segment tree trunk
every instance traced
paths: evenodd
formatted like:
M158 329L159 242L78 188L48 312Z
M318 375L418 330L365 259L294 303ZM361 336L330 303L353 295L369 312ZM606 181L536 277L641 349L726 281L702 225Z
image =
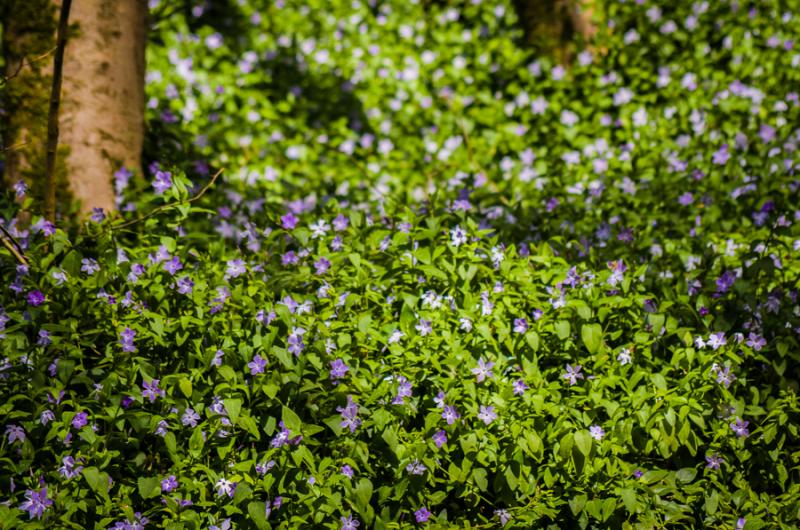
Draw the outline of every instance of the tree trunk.
M553 57L558 61L564 63L570 62L574 53L574 42L576 37L587 39L593 35L595 29L591 21L590 10L580 8L581 0L514 0L514 6L528 44L536 48L539 53Z
M141 174L141 156L144 133L144 89L147 0L73 0L71 21L78 25L78 35L69 40L66 48L64 70L64 99L60 122L63 143L69 147L67 162L70 187L73 195L81 204L81 212L86 213L96 206L108 211L115 209L115 195L112 180L112 174L123 166Z
M71 31L64 58L57 172L60 176L59 201L70 197L79 201L81 214L97 207L110 211L116 208L112 174L122 166L141 174L141 155L144 132L144 79L147 20L147 0L73 0L70 16ZM3 44L6 84L3 88L3 144L5 151L4 181L8 186L23 178L28 182L37 198L43 198L48 106L55 41L56 15L60 0L3 0L2 4Z
M2 3L2 47L5 65L2 92L2 139L5 168L2 181L8 188L21 180L33 185L33 193L40 198L43 194L43 182L39 176L44 166L47 129L48 107L51 83L52 55L55 46L56 10L51 0L9 0Z

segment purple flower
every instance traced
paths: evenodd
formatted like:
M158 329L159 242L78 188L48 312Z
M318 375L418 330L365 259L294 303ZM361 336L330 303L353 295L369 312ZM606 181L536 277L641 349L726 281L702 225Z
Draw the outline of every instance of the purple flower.
M502 527L504 527L508 523L511 518L511 514L505 509L498 509L494 511L494 515L498 518Z
M254 356L252 361L247 365L250 370L251 375L254 375L263 373L267 365L267 360L258 354Z
M23 428L17 425L10 424L6 426L5 434L6 434L9 444L13 443L16 441L23 443L26 439L26 434Z
M177 256L173 256L170 260L165 261L162 266L165 271L174 276L177 272L183 268L181 261Z
M119 343L122 347L123 352L135 352L136 348L134 344L134 339L136 335L136 331L135 331L130 328L126 327L125 330L120 333L120 339Z
M319 275L323 275L330 269L331 263L326 257L322 257L315 261L314 264L315 270L315 274Z
M45 297L41 291L35 290L28 293L27 298L28 304L32 306L39 306L45 301Z
M445 430L439 430L431 437L437 447L440 448L447 443L448 439Z
M429 335L432 331L432 326L430 321L425 319L420 319L418 324L414 328L419 332L421 336L425 336Z
M519 379L512 382L513 392L514 395L522 395L529 388L523 380Z
M417 523L426 523L431 515L431 512L427 508L423 506L414 512L415 518Z
M242 259L236 259L234 260L229 260L227 263L226 276L230 278L235 278L240 276L246 273L246 267Z
M734 433L739 437L746 437L750 434L748 428L749 423L748 421L744 421L740 418L737 417L735 421L729 424Z
M292 213L290 212L285 215L281 217L282 228L286 230L291 230L295 228L298 222L298 218Z
M460 416L455 406L445 405L442 415L442 418L446 420L448 425L452 425Z
M349 220L343 214L339 214L332 222L333 227L336 232L341 232L347 229L349 224Z
M694 199L693 194L689 192L686 192L680 196L678 200L680 205L685 206L691 205Z
M723 144L713 155L712 160L714 164L719 165L724 165L727 163L731 156L728 149L728 144Z
M644 473L641 469L637 469L633 472L633 476L638 479L642 477Z
M402 376L398 376L397 379L399 384L398 385L397 393L393 399L392 404L399 405L405 404L405 398L412 396L413 392L413 388L412 384L406 377Z
M343 516L340 518L342 525L340 530L356 530L360 526L360 522L356 519L355 520L351 514L347 516Z
M478 366L472 369L472 373L476 376L477 382L480 383L484 381L487 377L492 378L494 374L491 370L495 363L493 362L486 362L482 357L478 362Z
M358 405L349 394L347 397L347 405L344 407L337 407L337 411L341 413L342 421L340 424L340 428L349 428L351 433L354 433L357 427L361 425L361 420L357 417L358 411Z
M590 432L591 437L598 441L600 441L604 436L606 434L604 430L600 426L596 425L592 425L589 430Z
M352 479L354 475L354 471L350 465L343 465L341 468L341 474L347 477Z
M97 223L101 223L105 218L106 217L104 213L102 208L98 207L96 207L92 209L92 214L90 218L93 222Z
M495 411L495 406L485 406L481 405L477 417L481 420L487 425L491 424L498 417Z
M171 173L159 170L155 172L155 177L152 185L155 190L157 195L161 195L162 194L172 187Z
M330 376L333 381L344 378L347 374L347 371L351 369L341 359L337 359L331 362Z
M178 482L174 474L169 476L161 481L161 489L163 493L168 493L172 491L178 487Z
M88 413L84 412L77 412L71 421L71 425L77 430L79 430L88 424Z
M714 351L727 344L725 336L723 332L718 332L710 335L706 345L710 346Z
M716 379L717 383L721 384L728 388L732 382L736 380L736 376L730 372L730 366L726 366L720 369L718 368L716 372Z
M563 378L569 381L570 386L577 384L577 380L585 378L581 372L583 366L577 365L573 368L570 364L566 364L566 373L562 374L562 378Z
M44 513L53 503L53 501L47 498L47 486L41 488L38 492L34 490L28 489L25 494L26 499L20 506L21 510L28 511L29 519L35 518L40 519Z
M526 332L528 328L528 321L524 318L518 318L514 320L513 331L521 334Z
M194 283L192 279L187 276L183 276L177 280L176 284L177 290L180 294L191 294L193 289Z
M20 198L24 197L28 189L27 184L22 180L18 180L13 186L15 193L16 198Z
M765 339L761 336L755 333L751 332L750 331L746 344L750 347L755 351L760 351L767 343Z
M192 428L196 427L198 422L202 418L191 408L187 408L181 418L181 421L184 426L191 426Z
M406 471L410 474L415 475L423 475L427 470L426 466L417 459L416 459L409 463L406 467Z
M86 272L88 275L92 275L99 271L100 267L98 263L95 259L91 258L85 258L80 262L82 263L81 270L82 272Z
M707 462L707 469L720 469L720 466L725 460L716 453L712 455L707 455L705 458Z
M287 340L288 344L288 351L297 357L301 354L305 346L303 340L303 336L305 333L305 329L297 327L292 330Z
M743 530L746 524L746 519L742 517L739 517L737 521L735 528L735 530Z
M62 465L59 469L59 473L66 478L69 479L79 476L83 469L83 466L78 465L76 468L75 463L75 459L71 456L66 456L62 458Z
M46 346L52 343L49 332L45 330L38 330L38 338L36 344L40 346ZM56 374L52 373L50 374L53 376Z
M150 381L143 381L143 390L142 392L143 398L148 398L151 403L155 401L158 396L164 397L166 392L158 387L160 380L158 379L153 379Z
M231 499L234 495L237 483L228 480L223 477L219 479L215 485L217 492L218 496L222 497L222 496L226 495Z

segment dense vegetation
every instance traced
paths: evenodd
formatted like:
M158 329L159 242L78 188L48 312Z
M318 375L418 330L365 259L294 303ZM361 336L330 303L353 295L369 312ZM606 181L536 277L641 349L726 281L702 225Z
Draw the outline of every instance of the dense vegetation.
M23 528L469 528L796 528L800 519L799 266L798 117L800 6L794 1L604 2L596 9L601 31L570 67L554 65L523 48L510 2L442 2L278 1L265 8L239 2L176 13L157 0L150 3L157 22L148 52L148 172L115 174L120 215L97 214L79 231L33 219L28 227L16 221L18 209L35 209L31 199L2 202L4 224L26 250L27 267L0 253L3 292L0 313L0 491L0 528Z

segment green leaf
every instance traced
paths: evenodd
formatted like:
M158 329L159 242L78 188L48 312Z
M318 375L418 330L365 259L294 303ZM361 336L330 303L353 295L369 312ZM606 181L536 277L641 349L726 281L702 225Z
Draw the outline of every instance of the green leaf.
M248 512L250 519L256 526L259 530L263 529L267 529L270 527L266 517L266 506L265 502L259 501L253 501L248 504Z
M482 491L487 491L488 485L487 473L486 469L482 468L474 468L472 471L472 477L477 487Z
M293 436L299 435L301 433L302 423L298 415L289 408L283 405L282 410L282 420L287 428Z
M554 325L557 335L559 339L564 340L570 336L571 330L569 322L564 320L559 320Z
M193 390L191 381L187 378L184 377L178 380L179 387L181 391L185 397L191 399Z
M539 350L539 336L537 332L533 331L528 331L525 336L526 341L533 351L536 352Z
M626 488L620 491L620 497L622 501L628 512L632 514L635 513L636 507L636 495L633 489Z
M676 472L676 477L680 482L687 483L691 482L695 477L697 473L697 470L693 468L682 468Z
M584 345L590 353L594 354L598 351L602 342L602 329L600 325L595 323L596 324L584 324L581 328L581 337Z
M147 499L158 496L161 492L160 481L158 477L139 477L137 481L139 494L140 494L142 498Z
M579 430L574 435L574 439L575 445L584 456L588 457L591 451L593 440L591 436L588 431L584 430Z
M356 502L360 510L364 510L368 506L372 496L373 490L373 486L370 480L363 478L358 482L354 492Z
M570 500L568 504L572 513L576 516L582 512L585 506L587 501L587 497L584 493L580 495L577 495Z
M241 410L242 405L243 401L237 398L228 398L224 400L224 406L232 423L236 423L238 417Z
M195 458L199 458L202 453L203 449L205 445L205 441L203 437L202 432L200 428L195 428L189 440L189 450L191 455Z
M109 486L109 478L108 474L100 471L95 467L88 467L83 470L83 475L87 483L92 490L103 498L107 502L111 502L108 494Z

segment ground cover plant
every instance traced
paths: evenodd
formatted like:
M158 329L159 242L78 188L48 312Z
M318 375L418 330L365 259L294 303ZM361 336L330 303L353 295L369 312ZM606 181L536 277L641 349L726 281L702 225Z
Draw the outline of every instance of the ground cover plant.
M3 292L0 313L0 527L7 528L645 528L795 528L800 518L800 404L798 400L799 157L800 5L793 1L598 2L599 34L569 65L557 65L526 50L510 2L304 1L201 3L180 14L158 0L150 2L155 25L148 53L148 170L141 176L121 168L115 176L120 215L98 213L79 231L34 218L25 226L16 215L32 205L22 185L2 203L3 225L22 247L28 265L0 253Z

